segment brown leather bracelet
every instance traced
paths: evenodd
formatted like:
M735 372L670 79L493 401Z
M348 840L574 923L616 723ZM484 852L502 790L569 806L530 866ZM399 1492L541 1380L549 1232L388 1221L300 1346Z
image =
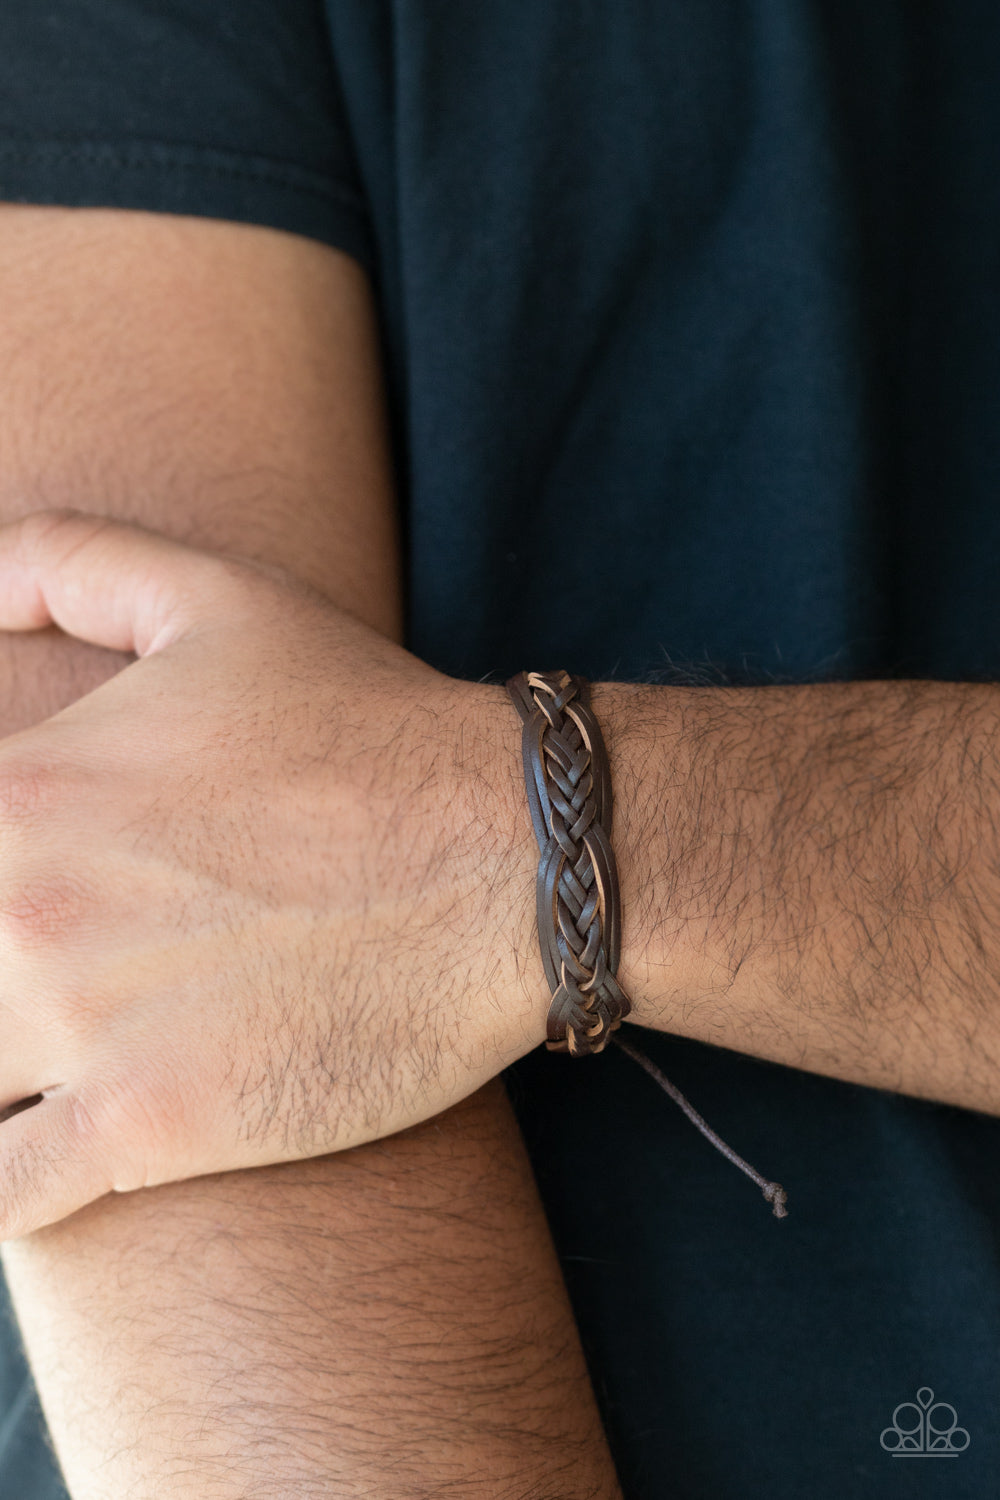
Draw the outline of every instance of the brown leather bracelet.
M505 684L523 722L522 753L531 817L541 856L536 884L538 933L545 972L552 997L547 1020L547 1048L578 1056L602 1051L610 1040L647 1071L718 1151L760 1187L776 1218L787 1216L787 1196L781 1184L766 1179L722 1140L684 1096L641 1050L614 1034L632 1006L616 980L620 947L620 893L616 862L611 845L612 801L610 767L602 733L590 706L589 680L563 671L518 673Z
M611 842L612 802L610 768L601 730L591 710L588 680L562 671L520 673L508 680L506 687L523 720L522 750L531 817L541 856L537 879L537 925L544 967L552 998L547 1020L547 1048L582 1056L601 1051L632 1007L616 980L620 948L620 888Z

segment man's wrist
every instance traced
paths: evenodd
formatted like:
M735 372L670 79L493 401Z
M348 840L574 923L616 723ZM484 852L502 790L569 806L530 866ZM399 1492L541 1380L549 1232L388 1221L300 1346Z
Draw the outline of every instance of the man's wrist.
M522 767L520 722L503 685L460 683L462 721L460 774L473 808L468 820L477 831L469 846L484 893L483 956L488 971L498 983L503 1007L510 1020L515 1038L524 1038L517 1051L521 1054L544 1042L549 995L537 938L535 911L535 880L538 864L538 851L529 814Z
M618 981L632 1003L630 1023L672 1030L665 1017L693 982L693 957L688 947L688 930L672 897L680 891L681 849L671 841L678 801L685 796L687 751L679 705L660 689L638 684L595 681L591 689L592 704L603 733L609 756L613 802L612 845L616 856L621 893L622 933Z
M693 983L694 959L688 948L688 930L679 915L672 921L664 899L677 884L676 853L671 847L672 806L685 793L686 750L679 711L671 712L661 689L625 683L592 683L591 700L608 749L614 810L611 837L621 883L622 939L618 980L633 1004L629 1021L668 1029L664 1012ZM512 1016L525 1017L536 1044L543 1040L550 997L541 960L535 918L535 886L539 854L530 819L521 752L521 724L504 686L462 683L467 727L463 735L465 770L485 815L480 870L489 887L489 927L497 940L492 961L505 969ZM480 745L481 759L475 765L472 744Z
M903 680L759 687L593 684L592 701L609 753L614 801L613 837L622 891L622 946L618 980L632 1002L631 1022L820 1074L998 1114L996 999L998 909L997 854L997 685ZM518 725L503 688L476 689L488 696L494 816L509 842L502 899L532 916L536 859L520 768ZM530 919L506 934L523 967L537 947ZM538 977L536 1015L547 1009L547 988Z

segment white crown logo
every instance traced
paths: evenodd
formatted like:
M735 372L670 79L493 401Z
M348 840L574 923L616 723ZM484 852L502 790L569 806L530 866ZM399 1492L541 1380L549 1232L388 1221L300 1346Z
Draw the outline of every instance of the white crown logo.
M892 1425L883 1430L880 1437L880 1445L894 1457L909 1457L956 1456L969 1447L970 1436L967 1430L958 1426L956 1410L948 1403L934 1403L934 1391L927 1387L922 1387L916 1393L916 1402L903 1402L893 1412Z

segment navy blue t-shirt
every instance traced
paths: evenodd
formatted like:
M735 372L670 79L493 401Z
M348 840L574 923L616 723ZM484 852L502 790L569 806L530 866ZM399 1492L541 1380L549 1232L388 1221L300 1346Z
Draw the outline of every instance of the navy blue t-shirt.
M408 644L439 668L468 678L554 664L594 677L745 684L902 676L998 680L1000 666L1000 7L973 0L211 0L5 0L0 9L0 200L138 208L270 224L344 249L368 267L380 309L407 554ZM505 1075L537 1172L627 1500L839 1500L888 1494L968 1500L993 1493L1000 1456L1000 1121L768 1064L649 1032L642 1043L726 1138L788 1189L793 1212L782 1223L615 1049L583 1064L539 1050ZM966 1452L901 1465L879 1442L895 1408L924 1387L953 1406L971 1441ZM21 1374L11 1359L0 1368L0 1500L48 1496L17 1406Z

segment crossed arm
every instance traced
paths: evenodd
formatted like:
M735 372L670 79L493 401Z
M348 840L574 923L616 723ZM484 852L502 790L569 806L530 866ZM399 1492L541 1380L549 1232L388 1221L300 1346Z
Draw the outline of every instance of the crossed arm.
M4 1246L3 1259L46 1413L74 1500L362 1495L408 1500L437 1496L613 1500L619 1493L566 1293L519 1132L499 1080L435 1119L386 1140L333 1156L106 1197L53 1227ZM389 637L400 633L398 566L373 317L364 275L349 259L306 240L249 227L149 215L9 207L0 210L0 515L5 519L50 505L71 505L137 521L208 549L236 551L291 570ZM0 734L36 724L116 674L131 659L50 630L0 638Z
M609 734L625 917L621 977L638 1022L848 1079L1000 1113L997 1091L997 689L990 685L862 683L767 689L690 689L598 684L593 703ZM204 1181L96 1207L7 1251L16 1294L64 1452L78 1454L79 1494L104 1495L109 1473L124 1462L135 1493L204 1493L249 1493L260 1480L261 1448L245 1435L250 1395L228 1396L235 1374L209 1353L199 1400L159 1405L128 1359L117 1369L117 1407L133 1425L105 1451L89 1423L70 1413L73 1376L60 1376L53 1328L70 1326L85 1359L106 1368L107 1340L88 1346L84 1330L98 1328L100 1298L83 1317L72 1315L73 1297L57 1286L61 1249L82 1260L73 1238L100 1219L113 1227L181 1195L185 1215L207 1190ZM508 707L499 691L469 685L484 743L493 748L499 839L510 848L506 888L530 891L534 860ZM360 1420L331 1434L317 1418L289 1461L302 1493L334 1476L341 1493L365 1493L378 1472L377 1494L415 1493L410 1459L398 1442L386 1463L379 1444L367 1471L343 1468ZM239 550L275 559L316 579L317 556L352 556L343 536L287 557L288 470L264 456L250 472L267 475L257 520L240 519ZM209 546L232 547L230 509L253 490L245 467L236 500L215 510L203 500L193 518L175 472L169 485L153 464L157 503L147 520ZM462 1418L436 1450L435 1493L456 1454L480 1452L484 1428ZM252 1192L269 1174L232 1177L211 1204L212 1235L245 1246L224 1203L229 1192ZM178 1354L168 1327L179 1303L175 1296L151 1340L157 1353L171 1349L186 1381L199 1361ZM489 1479L462 1474L454 1493L520 1493L493 1464ZM126 516L145 485L129 467L114 487ZM503 1428L515 1474L527 1448L525 1421ZM372 431L354 448L353 486L386 483L363 466ZM600 1462L590 1475L562 1479L568 1493L604 1493ZM226 1290L233 1266L225 1264L210 1347L234 1302ZM77 485L70 494L33 493L34 504L95 504ZM530 1231L529 1193L516 1237L518 1255L543 1244ZM207 1387L213 1399L211 1422L198 1418L195 1450L184 1440ZM323 476L305 474L293 509L323 493ZM200 1265L211 1260L203 1232L179 1231ZM197 390L168 407L168 423L199 409ZM212 473L239 471L233 452L215 451ZM266 1307L277 1279L273 1269L253 1294ZM245 1464L235 1481L222 1472L222 1453ZM290 1369L293 1382L317 1370L307 1355ZM369 1390L385 1391L385 1366L375 1367ZM528 952L531 928L525 921L514 952ZM156 1463L167 1463L166 1482L148 1479ZM520 1324L522 1356L535 1314ZM211 378L202 405L216 416ZM559 1492L533 1469L540 1493ZM144 450L125 439L130 464ZM273 1360L273 1328L261 1356ZM573 1399L565 1411L593 1412ZM190 1301L189 1276L177 1296Z

